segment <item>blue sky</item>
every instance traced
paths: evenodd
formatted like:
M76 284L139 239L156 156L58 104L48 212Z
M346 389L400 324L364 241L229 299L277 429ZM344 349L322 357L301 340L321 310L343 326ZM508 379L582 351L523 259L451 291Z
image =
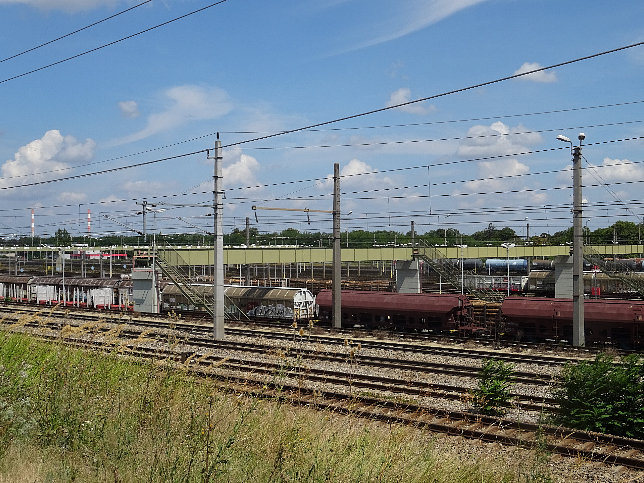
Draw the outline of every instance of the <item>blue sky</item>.
M75 234L87 232L86 209L92 209L92 234L127 233L127 227L142 229L139 204L145 199L160 211L149 215L148 231L164 233L210 230L209 208L190 206L211 203L212 163L201 150L212 148L218 131L224 146L225 231L243 227L247 215L261 232L291 227L311 231L331 231L330 216L291 212L259 211L257 223L251 205L331 210L333 162L341 163L343 229L389 229L407 232L413 219L419 232L446 227L471 233L489 226L511 226L521 235L557 231L571 226L570 148L554 138L561 133L576 141L580 130L586 134L583 151L587 225L593 229L620 220L641 222L644 210L640 203L644 173L644 45L535 74L270 139L238 144L255 138L401 104L644 41L643 1L479 0L230 0L143 34L31 74L23 74L120 39L209 5L212 1L154 0L105 22L25 54L0 62L0 235L30 234L30 211L36 209L36 235L50 234L62 226ZM0 61L141 3L114 0L0 0ZM132 165L174 156L181 157L140 167L28 187L22 185Z

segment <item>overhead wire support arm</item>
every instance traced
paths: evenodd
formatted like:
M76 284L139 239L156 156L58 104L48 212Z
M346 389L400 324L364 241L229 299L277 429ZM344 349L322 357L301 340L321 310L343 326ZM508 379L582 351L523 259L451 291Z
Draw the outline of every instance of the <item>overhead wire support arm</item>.
M290 208L268 207L264 207L253 205L252 210L256 212L258 210L286 211L303 212L307 214L307 220L310 225L310 220L309 213L321 213L332 214L335 212L332 210L314 210L307 208L302 209L298 208ZM255 215L255 219L257 223L258 221L257 212Z

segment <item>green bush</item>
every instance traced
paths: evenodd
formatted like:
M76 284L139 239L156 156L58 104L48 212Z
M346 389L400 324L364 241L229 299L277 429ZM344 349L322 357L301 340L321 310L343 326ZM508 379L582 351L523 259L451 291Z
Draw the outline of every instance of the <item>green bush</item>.
M512 384L510 380L513 370L513 365L495 359L486 359L480 373L479 378L478 387L472 391L473 403L477 409L486 414L498 414L503 412L503 408L509 405L512 398L511 390Z
M636 354L623 358L620 363L615 363L610 355L601 354L593 361L566 365L562 372L559 382L554 392L559 407L554 417L555 422L574 428L636 438L644 439L644 361Z

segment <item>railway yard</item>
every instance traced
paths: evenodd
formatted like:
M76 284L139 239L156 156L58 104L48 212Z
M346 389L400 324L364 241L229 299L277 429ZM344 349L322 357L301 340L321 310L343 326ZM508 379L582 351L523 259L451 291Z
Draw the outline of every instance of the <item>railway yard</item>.
M338 414L421 428L455 438L462 452L505 454L521 451L534 452L537 446L551 455L549 467L560 480L587 479L594 481L639 481L644 475L644 441L549 426L544 418L553 405L551 390L553 381L567 360L593 358L591 351L514 344L495 348L461 340L444 340L440 343L417 334L404 334L331 331L313 324L287 325L229 323L225 340L213 341L211 323L176 317L140 317L135 314L80 311L53 307L1 306L0 319L3 331L27 333L42 339L59 341L76 347L114 353L130 358L154 359L213 380L224 390L237 394L278 400L302 407L309 407ZM489 357L513 364L513 403L501 417L486 416L473 409L471 397L483 361Z
M306 409L372 424L412 428L442 438L444 446L459 452L457 458L502 458L509 462L541 459L553 481L641 481L644 477L644 441L556 426L552 417L558 407L553 393L568 362L591 361L604 350L618 356L642 348L644 303L638 297L641 263L633 271L605 283L592 270L584 277L589 294L598 287L611 298L589 299L586 304L586 337L589 348L571 348L572 316L570 301L554 297L554 267L524 272L527 262L495 273L493 267L466 269L449 260L427 260L418 273L420 293L396 293L397 277L395 263L375 262L343 267L341 327L333 325L331 284L324 264L298 264L277 266L227 266L224 308L226 321L225 338L213 337L213 285L206 266L192 266L172 251L177 267L158 256L150 267L150 256L142 256L142 269L133 257L132 269L118 277L86 277L81 263L79 272L38 275L19 274L0 275L0 328L84 350L115 355L133 362L147 360L204 379L221 391L238 397L279 402L297 410ZM485 412L476 405L476 393L484 364L496 360L511 366L509 404L498 412ZM158 279L143 289L137 287L137 276L154 273ZM140 298L154 292L153 303L141 307ZM254 272L250 285L242 272Z

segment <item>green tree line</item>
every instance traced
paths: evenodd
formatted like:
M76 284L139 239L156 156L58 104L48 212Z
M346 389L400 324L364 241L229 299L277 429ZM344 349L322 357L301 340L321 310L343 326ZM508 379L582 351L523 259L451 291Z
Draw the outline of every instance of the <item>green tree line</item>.
M94 246L150 245L154 241L161 245L198 245L213 246L213 234L186 233L157 235L147 234L147 241L141 234L123 235L108 235L93 237L71 235L65 228L59 228L51 237L5 237L0 239L0 244L7 246L17 245L22 246L69 246L75 244L85 244ZM494 246L506 242L537 245L557 245L572 243L572 228L550 234L546 233L531 235L528 240L510 227L498 227L490 224L485 229L469 234L464 233L455 228L441 228L415 235L415 239L429 245L448 246L463 244L470 246ZM328 248L332 246L332 233L300 231L292 228L270 233L260 232L257 227L249 228L249 244L259 246L284 245L297 246L324 247ZM401 246L410 245L412 241L411 231L404 233L391 230L368 231L364 230L353 230L341 232L341 243L343 247L362 248L377 246ZM641 244L642 224L624 221L618 221L608 227L592 230L584 228L585 244ZM224 234L224 244L228 246L241 246L246 244L246 230L236 228L230 232Z

